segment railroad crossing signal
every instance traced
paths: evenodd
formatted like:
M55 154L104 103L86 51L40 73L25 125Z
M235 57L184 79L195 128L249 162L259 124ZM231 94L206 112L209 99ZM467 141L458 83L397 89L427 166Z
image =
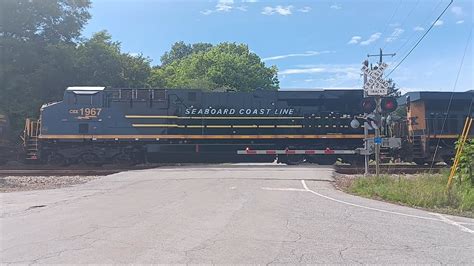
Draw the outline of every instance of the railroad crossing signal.
M396 101L395 97L385 97L381 99L381 109L383 113L390 113L396 110L398 106L397 99Z
M398 106L398 105L397 101L395 97L382 97L380 100L380 110L376 112L382 111L380 112L384 113L390 113L396 110ZM368 98L363 98L360 104L361 108L364 113L369 114L377 110L377 100L373 97L366 97Z
M376 108L376 102L374 98L373 97L369 97L367 98L363 98L363 100L361 102L361 107L363 112L366 113L372 113Z
M368 76L367 82L364 83L363 87L366 92L368 96L383 96L388 94L388 90L390 85L389 82L383 79L383 71L389 66L385 63L380 63L377 68L371 69L365 65L361 68L362 73Z
M365 114L364 130L365 140L364 146L367 151L368 145L367 138L369 129L375 129L375 148L376 170L376 176L379 177L380 146L381 144L380 128L381 122L381 113L386 113L393 112L397 107L396 99L392 97L380 98L389 95L390 83L383 78L383 72L389 66L383 62L383 56L393 56L396 54L383 54L382 49L380 49L379 55L372 55L368 54L367 57L375 56L379 56L378 66L372 68L372 66L369 67L368 60L365 60L361 69L364 79L363 90L364 88L364 97L366 97L361 104ZM366 154L365 159L365 174L368 174L368 166L369 158ZM350 123L354 125L357 123ZM367 96L373 96L368 98Z

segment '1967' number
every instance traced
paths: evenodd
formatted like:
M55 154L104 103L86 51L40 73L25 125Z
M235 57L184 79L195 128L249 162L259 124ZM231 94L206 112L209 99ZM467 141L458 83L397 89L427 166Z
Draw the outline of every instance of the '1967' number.
M80 108L79 111L81 116L99 116L102 110L102 108Z

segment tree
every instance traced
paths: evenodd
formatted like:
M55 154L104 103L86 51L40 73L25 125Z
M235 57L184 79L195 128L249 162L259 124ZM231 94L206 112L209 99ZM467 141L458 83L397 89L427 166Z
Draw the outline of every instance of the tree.
M89 0L2 0L0 3L0 17L2 17L0 24L0 37L14 39L25 42L32 41L37 41L50 44L64 42L70 42L78 38L81 30L90 17L88 10L91 4Z
M112 36L105 31L101 31L93 35L90 39L83 42L77 47L76 54L76 58L77 76L75 80L75 85L81 85L123 87L144 87L149 77L151 69L149 59L141 55L135 56L121 52L120 43L112 41Z
M266 90L278 89L279 82L277 76L277 70L275 66L267 67L255 53L250 52L247 45L232 43L222 43L204 51L192 53L185 57L174 61L169 64L159 67L154 68L151 75L150 82L152 86L176 88L198 88L210 90L218 90L223 87L234 89L238 91L251 91L257 89L268 89Z
M186 44L182 41L173 44L170 51L165 53L161 58L162 66L168 65L174 62L184 58L194 53L203 52L205 52L212 48L212 44L208 43L204 43Z
M41 104L57 98L59 91L64 90L65 83L71 80L72 74L74 42L78 40L82 28L90 17L88 11L90 0L1 0L0 6L0 113L6 113L10 118L14 133L21 129L25 117L36 115Z

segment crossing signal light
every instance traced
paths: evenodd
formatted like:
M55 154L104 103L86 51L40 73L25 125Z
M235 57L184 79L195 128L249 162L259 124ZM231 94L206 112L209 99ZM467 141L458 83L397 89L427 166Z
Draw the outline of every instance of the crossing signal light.
M361 107L364 113L369 113L373 112L376 108L376 102L374 98L372 97L368 97L370 98L364 98L361 103Z
M382 112L386 113L390 113L396 110L398 106L397 100L393 97L387 97L381 99L381 106Z

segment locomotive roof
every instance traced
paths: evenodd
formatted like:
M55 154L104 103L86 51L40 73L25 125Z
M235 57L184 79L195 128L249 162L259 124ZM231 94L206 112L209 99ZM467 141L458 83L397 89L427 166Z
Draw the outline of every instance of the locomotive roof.
M406 99L408 95L410 98L410 102L420 101L421 100L425 101L434 100L451 100L451 96L453 100L471 100L474 96L474 90L471 90L463 92L452 92L430 91L426 91L410 92L406 93L401 97L399 99L399 104L406 104Z

